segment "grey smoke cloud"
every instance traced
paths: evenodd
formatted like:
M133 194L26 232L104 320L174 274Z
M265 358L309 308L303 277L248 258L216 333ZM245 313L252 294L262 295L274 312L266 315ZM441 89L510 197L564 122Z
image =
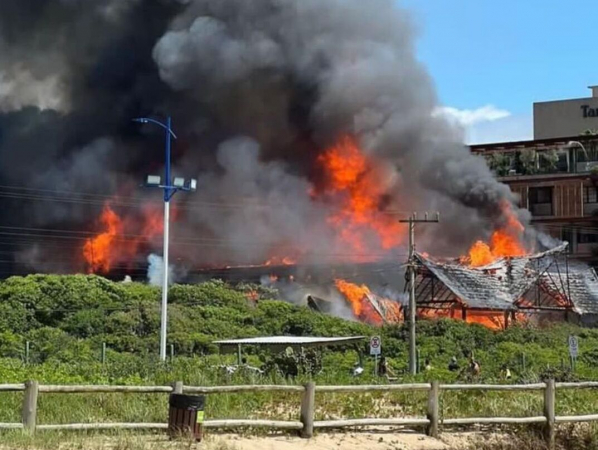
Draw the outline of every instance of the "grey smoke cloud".
M458 248L469 243L472 235L488 234L501 218L499 205L502 200L513 204L515 200L508 187L495 180L482 159L472 156L463 144L462 131L437 114L438 103L429 75L414 56L413 35L408 16L391 2L381 1L374 4L357 1L265 1L248 3L241 1L217 2L206 0L196 0L173 22L172 29L159 40L153 52L162 79L174 89L217 102L221 97L226 99L230 90L237 92L240 84L260 80L256 87L264 91L260 101L267 102L269 92L279 93L283 85L289 98L305 85L312 94L303 119L317 144L324 144L347 132L359 135L368 152L380 158L397 173L395 186L390 186L388 193L414 209L425 209L435 205L449 222L442 225L444 231L430 243L431 248ZM245 105L253 99L240 93L234 108L242 116ZM288 110L279 107L275 115L288 118ZM287 147L274 151L281 153L292 152ZM519 211L521 220L528 221L525 212ZM262 154L272 155L266 148ZM463 222L464 215L472 218ZM204 88L211 92L204 96Z
M144 174L161 171L162 131L130 124L131 117L172 115L178 137L173 154L177 174L199 177L199 193L175 198L181 209L173 233L194 238L195 247L173 244L173 251L190 264L238 264L262 262L278 250L299 248L310 261L322 262L352 251L341 243L327 221L338 205L313 198L312 189L320 181L316 160L325 148L345 133L356 135L364 148L384 169L384 197L380 209L441 210L444 219L441 228L421 228L421 249L457 254L475 239L487 236L501 219L498 204L515 200L507 187L495 181L483 161L471 155L464 146L462 132L437 114L438 103L432 81L415 54L413 29L409 15L390 0L184 0L60 0L6 0L0 6L0 183L21 186L25 178L38 189L82 190L103 195L122 194L123 186L137 186ZM22 205L7 204L2 219L11 223L91 229L99 206L32 202L24 212ZM374 233L363 236L369 252L380 253L380 244ZM30 90L21 80L24 72L35 82ZM131 191L141 201L153 194Z

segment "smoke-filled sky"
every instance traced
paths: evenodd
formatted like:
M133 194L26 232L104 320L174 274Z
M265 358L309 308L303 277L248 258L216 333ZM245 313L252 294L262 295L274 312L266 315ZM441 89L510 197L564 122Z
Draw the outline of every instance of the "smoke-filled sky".
M515 201L507 186L497 183L482 160L469 154L460 131L440 115L433 82L415 53L411 15L388 0L5 0L0 3L0 174L1 226L34 230L62 230L64 235L102 230L97 218L105 200L113 197L112 207L132 224L143 220L143 202L160 200L158 192L139 189L144 174L162 171L163 131L130 122L134 116L171 117L179 139L173 144L174 173L199 179L198 193L175 195L173 251L182 263L196 265L249 264L291 254L307 263L384 254L394 258L405 253L403 245L384 245L378 228L389 226L388 211L398 212L396 220L412 211L440 211L442 223L418 228L419 249L442 254L457 254L502 224L501 203ZM356 189L332 189L323 156L348 135L357 142L368 164L358 179L374 197L376 225L356 223L339 211ZM81 271L79 241L66 239L60 254L30 230L17 249L17 260L33 270ZM361 246L349 242L348 231L359 233ZM159 238L146 249L160 248Z

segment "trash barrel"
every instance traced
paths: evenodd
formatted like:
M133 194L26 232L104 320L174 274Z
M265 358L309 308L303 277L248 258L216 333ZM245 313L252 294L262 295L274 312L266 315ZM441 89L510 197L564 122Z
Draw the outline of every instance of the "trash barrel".
M201 441L203 433L204 407L205 403L205 396L193 396L181 394L171 394L169 400L169 410L168 433L171 438L185 436L193 438L197 441Z

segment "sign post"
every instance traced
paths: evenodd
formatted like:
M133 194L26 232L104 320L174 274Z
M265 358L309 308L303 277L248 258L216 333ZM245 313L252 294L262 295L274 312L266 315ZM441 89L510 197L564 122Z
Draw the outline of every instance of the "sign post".
M575 370L575 365L576 361L579 351L579 344L578 339L575 335L570 335L568 339L569 351L572 372L576 371Z
M374 372L375 376L378 376L378 357L380 356L381 352L381 338L378 336L374 336L370 338L370 355L375 357L375 363Z

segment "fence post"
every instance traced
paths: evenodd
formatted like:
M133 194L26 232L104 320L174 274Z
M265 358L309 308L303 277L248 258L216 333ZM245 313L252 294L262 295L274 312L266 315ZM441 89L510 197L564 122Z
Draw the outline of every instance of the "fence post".
M27 381L25 384L25 388L22 409L22 419L23 427L25 432L31 434L35 434L36 422L37 405L39 385L37 381Z
M544 398L544 414L547 420L544 433L547 445L550 450L555 448L555 385L555 380L551 379L546 381L546 386Z
M426 431L427 435L431 437L438 438L439 430L439 381L432 381L431 388L429 392L427 410L427 417L430 422L428 426Z
M301 432L301 438L309 438L313 437L315 407L315 383L311 381L305 385L305 390L302 398L300 419L303 425Z
M173 393L178 394L182 394L183 392L184 386L182 381L176 381L173 386Z

